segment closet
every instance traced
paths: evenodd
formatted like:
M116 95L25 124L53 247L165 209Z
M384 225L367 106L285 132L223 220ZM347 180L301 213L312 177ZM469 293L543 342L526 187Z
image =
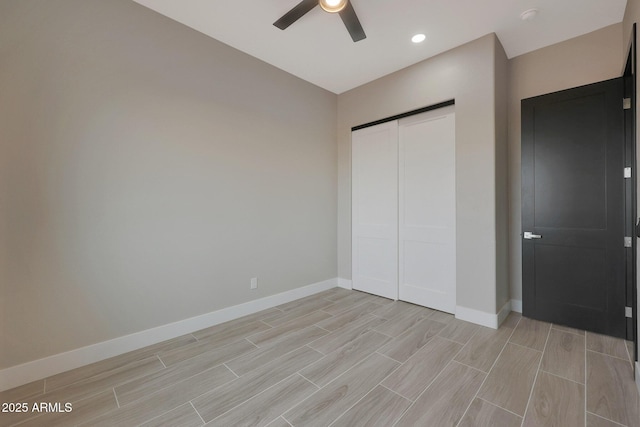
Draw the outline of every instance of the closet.
M456 202L455 179L455 113L452 105L352 131L352 280L354 289L393 299L399 299L454 314L456 305Z

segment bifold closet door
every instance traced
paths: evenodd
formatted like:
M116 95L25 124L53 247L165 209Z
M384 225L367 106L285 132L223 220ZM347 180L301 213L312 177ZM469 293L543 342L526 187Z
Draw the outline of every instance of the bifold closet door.
M455 229L456 213L455 166L455 116L453 107L447 107L399 120L399 299L447 312L454 313L456 304L456 234Z
M393 299L398 299L398 123L393 121L352 132L352 284L355 289Z

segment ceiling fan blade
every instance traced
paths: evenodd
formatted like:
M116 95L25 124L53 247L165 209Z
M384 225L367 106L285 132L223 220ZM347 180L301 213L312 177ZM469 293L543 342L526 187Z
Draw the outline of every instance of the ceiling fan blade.
M339 12L343 22L344 23L354 42L360 41L366 37L365 33L362 27L354 9L350 1L348 1L344 9Z
M299 3L288 12L275 22L273 25L282 30L286 29L289 26L295 22L311 10L318 5L318 0L303 0Z

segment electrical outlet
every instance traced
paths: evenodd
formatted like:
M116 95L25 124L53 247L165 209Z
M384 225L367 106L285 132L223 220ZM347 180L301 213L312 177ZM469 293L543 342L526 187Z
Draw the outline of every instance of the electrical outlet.
M254 278L252 278L250 284L250 289L257 289L258 285L258 278L256 277Z

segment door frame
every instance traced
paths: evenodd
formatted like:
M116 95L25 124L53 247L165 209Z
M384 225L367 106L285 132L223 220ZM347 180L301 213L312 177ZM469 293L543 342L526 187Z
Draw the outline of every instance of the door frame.
M632 168L632 179L626 180L625 197L625 218L625 236L632 236L632 247L626 257L627 284L627 306L632 307L632 318L628 320L627 330L631 332L633 343L634 352L633 359L638 362L638 297L637 286L638 262L637 239L640 235L640 229L636 229L636 222L640 223L638 219L638 204L637 190L638 186L637 153L636 134L637 130L636 103L636 69L637 59L636 44L637 30L635 22L632 28L631 37L629 41L623 74L624 88L624 98L630 98L630 108L626 110L624 115L625 123L624 135L625 139L625 166Z

